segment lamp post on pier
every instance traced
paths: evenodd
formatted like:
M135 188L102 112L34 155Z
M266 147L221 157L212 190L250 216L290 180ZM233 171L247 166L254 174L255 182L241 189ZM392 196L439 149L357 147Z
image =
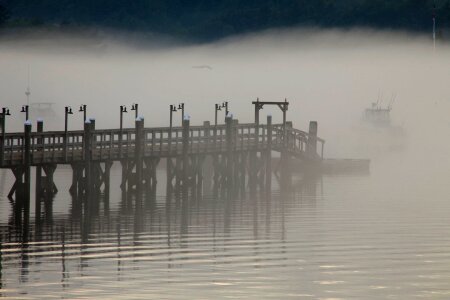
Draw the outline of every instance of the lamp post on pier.
M65 109L65 135L67 135L68 129L68 116L69 114L73 114L72 109L70 106L66 106Z
M6 116L10 116L11 115L9 110L7 107L3 107L1 113L0 118L1 118L0 122L1 128L1 134L0 153L0 166L3 162L4 151L5 137L6 130L5 128L6 120Z
M170 119L169 136L169 153L171 150L171 146L172 140L171 142L172 137L172 133L173 119L173 112L176 112L177 110L176 105L170 105Z
M184 118L184 108L185 104L184 103L180 103L178 106L178 110L181 110L181 122L183 122Z
M133 111L135 111L135 119L139 118L138 117L138 105L139 107L138 103L133 103L131 109Z
M222 108L221 104L215 104L215 126L217 126L217 120L218 110L219 112Z
M79 112L83 112L83 125L86 120L87 110L87 105L83 104L84 105L80 105Z
M173 123L173 112L176 112L177 110L176 106L174 105L170 105L170 129L172 129Z
M229 112L228 107L228 101L224 101L222 104L222 108L225 108L225 120L226 118L227 117Z
M65 121L64 138L64 155L65 161L67 158L67 145L68 123L68 116L69 114L73 114L72 109L70 106L65 106Z
M127 113L127 109L126 106L122 105L120 107L120 132L122 132L123 126L123 113Z
M21 111L22 113L23 111L26 115L26 120L30 119L29 118L29 105L23 105Z
M127 113L127 109L126 106L122 105L120 107L120 121L119 138L119 156L122 157L122 148L123 130L123 113Z
M5 107L2 108L1 117L1 124L0 122L1 128L1 130L2 136L5 132L6 116L11 116L9 108Z

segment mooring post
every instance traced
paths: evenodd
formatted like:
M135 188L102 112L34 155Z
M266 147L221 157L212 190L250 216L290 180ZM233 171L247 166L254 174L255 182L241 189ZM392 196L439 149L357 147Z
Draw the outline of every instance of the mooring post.
M105 176L104 180L104 184L105 192L104 190L105 198L105 199L109 200L110 190L110 172L113 162L111 161L107 161L105 163L105 167L104 176Z
M1 109L3 110L0 114L0 125L1 129L0 136L0 167L3 163L4 157L4 151L5 133L5 118L6 118L4 110L6 109Z
M259 111L261 108L259 102L259 98L257 98L257 100L255 104L255 124L259 124Z
M83 147L85 167L84 170L85 174L84 175L84 187L86 199L90 199L89 198L91 194L90 188L91 190L91 121L87 118L84 124L84 136L83 141L84 139Z
M189 168L188 153L189 148L190 128L190 121L188 116L183 117L182 130L182 190L183 200L187 200L188 189Z
M316 121L311 121L309 124L309 128L307 144L307 155L311 158L315 158L317 155L317 141L318 125Z
M287 124L286 115L287 107L284 107L282 111L283 113L283 136L284 142L284 146L286 149L288 145L287 136Z
M233 174L232 176L232 180L233 188L232 186L233 193L233 197L238 197L239 189L239 154L235 151L237 151L238 139L238 128L239 120L237 119L233 119L232 124L232 170Z
M233 122L232 115L228 115L225 120L226 126L226 149L227 153L226 158L226 171L225 169L226 174L227 190L227 194L231 196L232 192L233 184L232 185L233 177Z
M213 177L213 169L212 162L210 157L205 157L204 160L204 165L202 165L200 169L201 173L201 182L202 188L201 186L202 193L204 188L208 190L210 189L211 185L211 181ZM206 149L212 149L213 145L215 144L215 140L216 136L213 136L214 140L214 143L211 143L211 125L209 121L205 121L204 123L205 131ZM214 126L214 133L216 130L216 126ZM214 148L213 151L215 150Z
M205 151L208 150L210 141L210 121L205 121L203 122L204 132L204 139L203 141L205 145Z
M95 130L96 119L92 117L90 118L89 118L91 125L91 130Z
M37 164L36 169L36 176L35 193L35 197L36 209L38 209L38 204L40 207L40 199L42 195L42 166ZM38 134L43 132L43 120L38 118L37 123L37 132ZM38 137L36 142L37 142L38 147L42 152L43 150L43 138L39 137Z
M321 158L323 161L324 157L324 146L325 142L326 141L322 140L321 145Z
M67 161L67 153L68 135L68 116L71 114L73 114L72 109L70 106L66 106L65 109L65 118L64 137L63 144L64 150L63 148L64 157L64 161ZM28 105L26 109L27 115L27 119L28 117Z
M280 170L281 176L281 188L290 188L292 178L290 160L291 160L291 156L288 150L288 133L287 128L293 127L292 126L290 122L284 122L283 129L283 145L280 156L281 162L281 172Z
M259 98L258 97L256 102L254 102L255 110L255 123L254 146L254 150L250 151L249 158L249 183L250 193L252 194L256 193L256 189L258 173L257 168L258 151L259 133L259 122L260 124L259 115L259 110L263 107L259 100Z
M135 157L136 179L136 190L137 192L136 199L140 198L142 193L143 175L143 135L144 121L143 117L137 117L135 121Z
M25 213L29 212L30 202L30 196L31 178L30 174L31 170L31 136L32 124L30 120L25 121L24 129L25 131L24 152L25 182L25 187L24 193L25 199Z
M272 175L272 155L271 157L272 149L272 116L268 114L267 119L267 141L266 162L266 172L265 176L266 180L266 196L270 195L271 191Z
M95 134L96 126L96 122L95 118L91 117L90 119L89 117L90 123L90 144L91 150L94 150L96 147L96 138ZM91 155L92 156L92 152ZM92 157L91 158L92 161Z

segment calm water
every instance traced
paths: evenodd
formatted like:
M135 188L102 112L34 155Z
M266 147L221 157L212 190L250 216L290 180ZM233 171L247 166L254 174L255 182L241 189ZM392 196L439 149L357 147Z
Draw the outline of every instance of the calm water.
M98 299L215 299L219 298L256 299L411 299L415 298L450 299L450 247L449 188L444 177L434 178L432 173L419 172L415 166L405 163L397 156L388 161L373 162L371 175L326 176L309 178L294 177L292 191L282 191L275 187L270 201L262 197L227 200L208 195L185 204L164 195L164 170L159 171L161 178L156 198L144 204L144 209L135 210L131 202L123 198L118 187L120 173L117 168L113 173L112 194L108 205L102 202L89 217L83 217L67 192L71 174L69 169L57 169L56 183L60 191L52 204L43 209L40 224L36 220L32 204L28 242L23 240L23 228L15 224L10 203L6 196L13 179L3 173L0 179L0 220L2 239L0 285L0 296L13 299L89 298Z

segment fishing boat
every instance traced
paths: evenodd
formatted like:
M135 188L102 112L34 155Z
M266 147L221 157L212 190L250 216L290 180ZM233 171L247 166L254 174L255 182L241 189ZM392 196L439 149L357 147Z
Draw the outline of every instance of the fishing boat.
M388 151L396 151L404 149L406 145L406 133L403 126L397 125L392 121L391 116L392 106L395 99L393 96L388 106L382 106L380 100L376 102L372 103L370 107L364 110L361 123L359 127L360 139L359 137L360 143L365 149L367 153L373 154L377 154Z

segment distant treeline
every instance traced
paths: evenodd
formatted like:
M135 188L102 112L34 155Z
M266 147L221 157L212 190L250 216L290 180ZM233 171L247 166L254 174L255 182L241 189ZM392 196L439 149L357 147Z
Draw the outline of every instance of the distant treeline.
M432 1L424 0L251 0L129 0L0 0L0 26L13 27L45 26L64 27L100 27L126 30L149 31L184 38L200 40L210 40L230 35L273 28L300 26L335 27L344 27L363 26L387 29L400 29L418 31L430 31L434 5L439 28L450 27L450 0Z

